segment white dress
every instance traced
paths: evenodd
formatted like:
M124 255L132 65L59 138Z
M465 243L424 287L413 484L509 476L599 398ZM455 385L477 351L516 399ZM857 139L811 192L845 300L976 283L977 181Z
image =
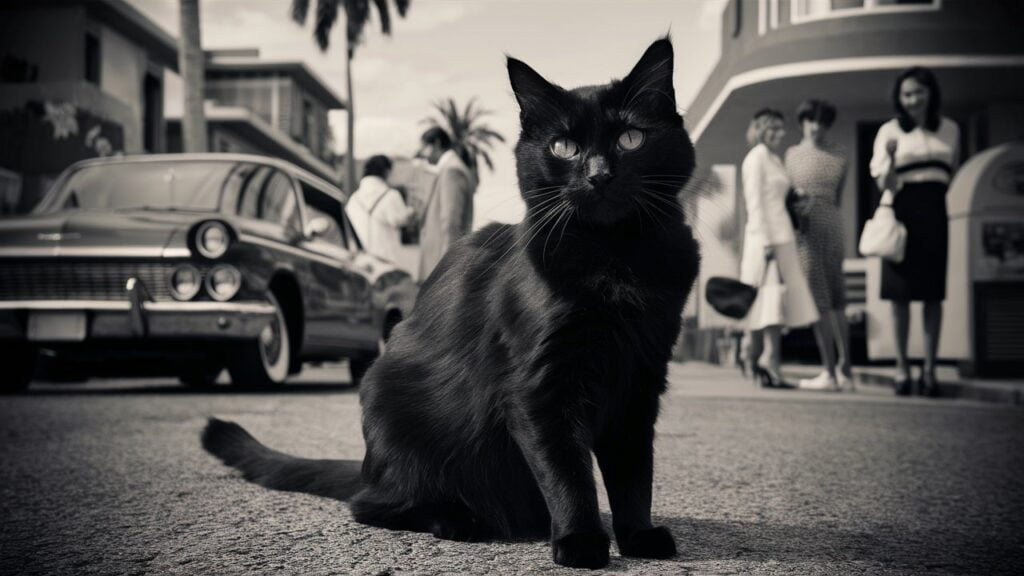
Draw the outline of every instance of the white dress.
M747 216L741 265L741 281L747 284L762 287L743 325L748 329L756 330L775 325L794 327L806 326L819 320L818 312L799 261L792 225L785 207L785 197L791 185L782 160L763 144L758 144L747 154L742 166L742 183ZM778 294L778 289L765 287L782 283L784 292L780 315L776 307L772 310L771 293ZM766 271L765 246L773 247L776 265Z

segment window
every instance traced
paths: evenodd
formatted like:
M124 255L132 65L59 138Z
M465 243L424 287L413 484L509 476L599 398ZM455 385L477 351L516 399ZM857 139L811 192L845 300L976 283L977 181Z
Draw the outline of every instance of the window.
M312 149L313 133L315 122L313 106L309 100L304 98L303 100L302 123L302 141L308 147Z
M279 224L290 229L297 230L301 229L296 202L290 179L283 173L270 167L250 164L239 164L225 184L225 206L234 206L237 214L242 217L262 220Z
M143 88L143 142L145 151L149 153L159 152L159 135L162 125L161 117L162 103L162 91L160 79L148 72L144 77Z
M773 30L779 28L779 0L759 0L758 13L758 27L759 35L764 35L769 29Z
M317 218L326 218L329 224L328 231L321 238L331 244L346 249L350 246L358 246L358 244L352 237L347 220L344 215L343 204L327 192L305 181L300 180L303 196L307 210L309 222Z
M100 84L101 59L99 38L91 33L86 33L85 38L85 80L96 85Z
M798 23L829 18L886 13L931 10L939 10L942 0L794 0L791 6L791 19L793 23Z
M279 223L289 228L296 230L301 229L295 195L289 178L280 171L274 170L264 186L265 190L261 200L261 219Z
M327 231L320 235L319 239L335 246L343 247L347 246L343 233L342 228L336 217L314 206L307 206L309 214L309 219L312 223L313 219L321 218L325 219L328 223Z

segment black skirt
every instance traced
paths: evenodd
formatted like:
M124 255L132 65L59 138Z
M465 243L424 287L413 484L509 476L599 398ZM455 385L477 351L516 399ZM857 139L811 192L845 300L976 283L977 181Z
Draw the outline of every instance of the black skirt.
M903 223L907 231L907 240L904 260L898 264L887 260L882 261L881 298L885 300L902 301L940 301L945 299L948 245L948 217L946 205L947 184L935 182L906 183L896 196L893 206L896 218Z

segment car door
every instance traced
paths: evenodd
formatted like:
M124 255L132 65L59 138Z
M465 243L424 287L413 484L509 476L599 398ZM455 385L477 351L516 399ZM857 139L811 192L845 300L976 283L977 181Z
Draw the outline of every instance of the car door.
M307 308L307 341L312 349L337 351L368 350L376 346L377 335L372 331L372 317L368 309L372 295L369 280L357 272L354 263L357 248L347 233L341 202L309 182L301 181L307 219L307 233L300 247L310 253L310 267L316 286L311 288L315 290L317 297Z

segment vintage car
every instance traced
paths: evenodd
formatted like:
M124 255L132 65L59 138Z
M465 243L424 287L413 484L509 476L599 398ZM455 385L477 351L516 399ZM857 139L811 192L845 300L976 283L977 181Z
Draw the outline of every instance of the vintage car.
M261 389L280 385L306 361L348 360L356 384L397 323L411 311L417 289L407 273L365 252L344 213L345 195L333 185L289 163L265 157L234 154L179 154L88 160L67 168L32 214L0 220L0 364L5 372L0 383L5 392L26 389L40 357L56 368L71 365L88 373L174 375L187 385L209 386L225 367L234 385Z

